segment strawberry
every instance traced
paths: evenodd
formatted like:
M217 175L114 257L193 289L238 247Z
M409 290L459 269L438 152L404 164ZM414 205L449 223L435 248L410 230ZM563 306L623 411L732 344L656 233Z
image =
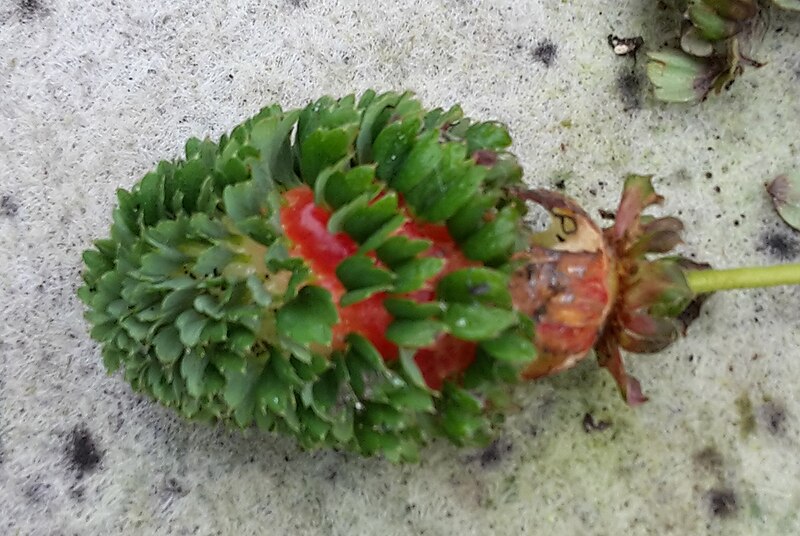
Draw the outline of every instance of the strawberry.
M109 373L121 368L131 385L191 419L216 420L289 434L307 448L325 445L400 460L416 460L420 446L439 434L459 444L483 444L490 438L503 406L504 385L568 369L595 347L620 384L628 385L617 346L640 352L659 347L674 334L674 318L690 295L672 260L652 264L643 256L673 243L674 224L657 220L642 224L638 212L653 200L641 181L629 187L615 229L602 232L575 203L554 193L522 190L520 166L506 149L512 141L502 124L469 121L458 107L426 111L411 94L366 92L361 98L321 99L298 111L269 106L216 142L191 139L184 160L161 163L129 191L119 190L110 235L85 253L84 285L79 292ZM540 203L554 215L552 230L535 236L522 223L526 200Z

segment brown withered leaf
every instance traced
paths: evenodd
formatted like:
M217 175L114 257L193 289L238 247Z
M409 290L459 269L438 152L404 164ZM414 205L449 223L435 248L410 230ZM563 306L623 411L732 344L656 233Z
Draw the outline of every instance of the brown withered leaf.
M767 184L767 190L771 197L776 210L782 219L790 226L796 230L800 230L800 172L797 173L780 175Z

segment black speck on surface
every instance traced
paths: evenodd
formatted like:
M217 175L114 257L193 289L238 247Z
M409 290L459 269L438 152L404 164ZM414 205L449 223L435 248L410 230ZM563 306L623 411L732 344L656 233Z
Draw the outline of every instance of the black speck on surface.
M72 468L78 473L78 478L81 478L85 473L93 471L102 459L102 453L98 450L92 435L84 424L75 426L69 436L66 449L69 463Z
M599 209L598 212L601 218L605 220L610 220L612 221L616 219L616 215L614 211L611 211L603 209Z
M727 488L721 489L713 489L708 492L707 497L708 505L710 513L714 516L724 518L729 517L735 514L737 509L737 499L734 491Z
M507 453L511 452L513 446L511 442L496 439L487 447L482 451L478 458L482 467L486 468L498 464Z
M688 328L699 316L702 310L702 307L709 295L701 295L690 302L682 312L678 315L677 319L683 327L684 333Z
M565 190L566 187L565 180L561 179L555 183L555 187L560 190Z
M641 108L641 98L643 85L641 75L637 71L633 71L627 68L623 68L618 74L616 80L616 87L620 98L626 110L632 110Z
M170 494L181 496L185 496L188 492L181 484L177 479L173 477L166 480L164 487L164 491Z
M556 60L558 52L558 48L556 44L548 39L538 42L533 52L533 56L536 61L541 63L547 67L550 67Z
M609 421L599 420L596 421L591 413L586 413L583 418L582 423L583 428L586 433L601 432L611 427L611 423Z
M38 481L36 481L24 487L23 493L30 503L34 504L39 503L47 499L50 494L51 484Z
M18 0L18 7L22 16L23 20L30 20L38 16L46 14L47 8L38 0Z
M785 408L781 404L771 401L765 403L759 411L761 418L765 425L767 430L771 435L776 436L783 435L786 431L786 426L787 416Z
M761 236L758 251L766 252L771 256L779 260L792 260L800 254L800 243L794 236L778 231L770 231L765 233Z
M13 217L17 215L19 207L15 200L8 194L0 196L0 216Z
M72 499L79 502L83 500L85 494L85 490L84 486L75 484L69 489L69 494Z

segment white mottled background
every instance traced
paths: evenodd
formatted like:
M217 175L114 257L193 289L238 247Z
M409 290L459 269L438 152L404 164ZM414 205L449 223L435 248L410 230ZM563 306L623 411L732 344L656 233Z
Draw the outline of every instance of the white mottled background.
M589 362L573 371L520 389L523 410L511 418L498 442L485 452L461 451L443 443L430 446L421 465L403 466L327 452L303 453L288 440L188 424L131 392L119 377L106 377L75 297L83 249L107 232L115 188L130 186L160 159L178 156L189 135L217 136L273 100L293 107L325 93L338 96L370 87L412 89L431 107L461 102L468 114L508 122L530 183L549 187L558 183L593 211L613 208L626 172L656 173L658 188L669 198L664 210L681 214L687 225L686 252L719 266L776 262L800 257L800 240L774 216L763 188L765 179L800 164L800 17L775 16L758 57L769 64L736 83L731 93L694 109L653 104L631 59L614 57L605 40L608 33L654 37L666 27L663 11L647 0L515 1L422 0L403 2L343 0L197 1L0 0L0 534L164 534L435 535L536 534L597 535L800 534L800 399L800 292L795 288L714 296L686 339L660 355L630 360L652 402L635 410L623 407L608 376ZM587 413L612 425L603 431L585 432L582 422Z

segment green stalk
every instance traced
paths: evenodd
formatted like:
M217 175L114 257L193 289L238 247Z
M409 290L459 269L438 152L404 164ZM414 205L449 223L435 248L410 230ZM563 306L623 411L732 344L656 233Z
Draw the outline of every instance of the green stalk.
M800 285L800 264L787 264L765 267L752 267L718 270L692 270L685 273L690 289L697 294L708 293L721 290L748 288L757 288L784 285Z

